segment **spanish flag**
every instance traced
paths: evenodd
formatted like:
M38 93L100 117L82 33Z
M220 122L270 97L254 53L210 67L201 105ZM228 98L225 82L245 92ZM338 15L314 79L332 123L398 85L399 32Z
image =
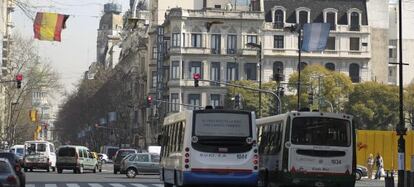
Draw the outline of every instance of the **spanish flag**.
M65 27L65 23L69 16L70 15L65 15L54 13L52 13L38 12L35 19L34 24L34 30L35 38L40 40L55 41L61 41L61 32Z

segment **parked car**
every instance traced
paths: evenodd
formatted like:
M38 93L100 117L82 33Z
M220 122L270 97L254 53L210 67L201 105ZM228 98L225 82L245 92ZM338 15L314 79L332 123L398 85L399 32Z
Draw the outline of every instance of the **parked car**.
M141 174L159 174L159 165L160 157L158 154L144 153L135 153L137 154L132 154L124 159L123 159L121 167L121 173L125 173L128 178L134 178L136 175Z
M119 149L116 153L114 157L113 158L114 167L113 170L114 174L117 174L120 170L120 166L122 159L128 155L129 154L139 153L138 152L136 149Z
M103 153L98 153L98 155L102 162L102 164L111 163L113 162L111 161L113 160L109 159L108 155L107 155Z
M356 180L361 180L362 177L368 176L368 172L367 168L361 165L357 165L356 172Z
M23 187L25 186L26 182L26 178L25 174L22 170L23 164L23 160L18 157L18 156L13 153L9 152L4 152L0 153L0 158L7 159L10 164L11 164L13 169L15 173L18 177L20 185Z
M59 147L57 157L57 165L56 163L58 173L62 173L64 169L74 170L72 171L75 173L83 173L85 169L86 170L90 170L94 172L95 174L98 169L98 162L97 160L89 150L87 147L82 146L66 145L67 146L63 146Z
M6 158L0 158L0 186L17 187L25 186L20 184L19 178L13 168L13 167Z

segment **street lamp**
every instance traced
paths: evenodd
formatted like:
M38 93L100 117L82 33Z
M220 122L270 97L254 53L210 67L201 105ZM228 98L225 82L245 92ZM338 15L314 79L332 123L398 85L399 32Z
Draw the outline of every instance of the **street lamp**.
M297 67L298 71L298 75L297 90L298 90L297 95L297 110L299 111L301 106L300 105L300 101L301 83L301 55L302 49L301 51L302 45L302 25L298 24L296 24L288 27L284 27L284 31L288 31L294 33L298 33L298 63Z
M262 46L261 41L259 44L250 42L246 44L247 47L256 48L257 50L258 58L258 62L257 66L259 67L259 88L261 91L262 75L262 62L261 64L262 56ZM261 92L259 92L259 117L263 116L262 115L261 108Z

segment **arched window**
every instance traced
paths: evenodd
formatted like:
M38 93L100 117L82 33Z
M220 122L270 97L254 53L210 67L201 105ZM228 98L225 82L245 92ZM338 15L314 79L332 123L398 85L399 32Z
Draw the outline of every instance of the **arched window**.
M273 80L285 81L284 80L284 67L283 62L277 61L273 63Z
M325 66L326 69L333 71L335 71L335 64L333 63L326 63Z
M326 23L329 23L330 25L330 30L336 30L336 13L334 12L329 12L327 13L326 14Z
M278 10L275 11L275 18L274 16L275 20L274 18L275 23L273 24L275 24L275 28L278 29L282 29L284 26L284 14L283 10L278 9Z
M308 64L305 62L301 62L300 67L301 72L303 70L307 67Z
M351 12L350 19L350 30L353 31L359 31L360 29L360 14L357 12Z
M360 65L355 63L352 63L349 67L349 75L351 79L351 80L353 83L357 83L360 82Z
M309 13L310 12L306 11L303 10L299 12L299 23L302 27L305 23L308 23L308 19Z

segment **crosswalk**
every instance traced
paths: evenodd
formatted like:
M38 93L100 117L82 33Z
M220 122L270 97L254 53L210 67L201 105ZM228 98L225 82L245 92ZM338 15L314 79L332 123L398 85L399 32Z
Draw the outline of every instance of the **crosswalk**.
M164 187L164 185L162 184L154 184L136 183L55 183L51 184L45 183L47 184L41 183L34 183L32 184L26 184L26 187Z

